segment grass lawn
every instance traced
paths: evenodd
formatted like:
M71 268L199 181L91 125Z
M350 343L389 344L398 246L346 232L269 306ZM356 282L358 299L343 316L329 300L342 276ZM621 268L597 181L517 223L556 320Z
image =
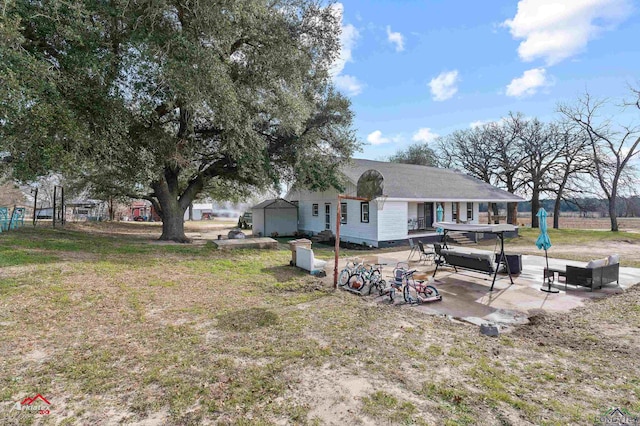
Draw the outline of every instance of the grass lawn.
M616 253L620 255L621 265L625 267L633 267L640 268L640 232L611 232L607 230L552 229L548 230L552 246L549 251L549 256L558 258L575 260L587 262L590 260ZM534 245L539 235L539 229L525 228L519 228L519 237L506 240L505 247L509 250L517 251L524 254L541 255L542 251Z
M0 424L231 424L235 425L310 424L487 424L593 424L594 416L615 405L640 414L640 291L636 288L569 313L537 315L530 324L497 338L480 337L477 327L424 314L407 306L393 307L343 292L333 292L324 283L288 266L290 251L216 251L212 245L188 246L152 244L138 237L88 234L75 231L27 228L0 234L0 387ZM51 403L49 415L13 410L15 402L41 393ZM521 238L536 240L526 232Z

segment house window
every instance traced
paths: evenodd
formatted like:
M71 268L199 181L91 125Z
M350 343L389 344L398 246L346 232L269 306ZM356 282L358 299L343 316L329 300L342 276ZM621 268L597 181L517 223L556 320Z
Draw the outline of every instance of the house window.
M325 204L325 228L326 230L330 230L331 228L331 204Z
M341 203L341 224L347 224L347 203Z
M319 205L317 204L313 204L312 207L312 215L314 216L318 216L319 214Z
M458 203L454 202L453 204L452 202L452 220L455 221L458 219Z
M467 220L473 220L473 203L469 202L467 204Z
M361 205L361 222L365 223L369 223L369 202L362 202Z

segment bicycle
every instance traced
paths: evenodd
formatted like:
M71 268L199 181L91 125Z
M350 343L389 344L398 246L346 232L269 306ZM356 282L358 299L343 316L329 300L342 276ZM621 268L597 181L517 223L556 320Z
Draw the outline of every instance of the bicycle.
M372 293L373 288L375 287L380 295L382 295L387 285L386 281L382 278L382 267L387 264L380 263L376 263L372 265L364 265L360 268L356 269L355 273L350 276L347 284L350 289L359 293L361 295L367 286L368 288L368 296Z
M413 304L418 303L425 303L437 301L442 301L442 296L434 285L424 284L426 280L415 280L413 276L417 270L414 269L405 273L404 276L403 297L405 302ZM415 294L415 298L412 294L412 289Z
M442 300L442 298L435 286L428 284L424 284L424 280L418 280L417 283L413 276L418 270L408 270L408 264L405 262L399 262L394 269L394 278L389 288L388 293L390 297L390 301L394 302L395 292L402 290L404 301L407 303L424 303ZM416 296L413 298L412 289Z
M382 294L389 294L390 302L394 302L395 293L403 288L404 276L408 270L409 266L407 262L398 262L395 267L393 271L393 278L390 282L388 287L383 290Z
M341 288L347 285L352 276L356 274L363 266L363 262L356 258L352 259L348 259L345 266L340 273L338 279L338 284Z

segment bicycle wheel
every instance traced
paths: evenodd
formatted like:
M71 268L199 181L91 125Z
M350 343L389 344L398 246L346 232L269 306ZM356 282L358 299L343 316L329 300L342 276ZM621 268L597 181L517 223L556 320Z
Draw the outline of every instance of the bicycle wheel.
M429 298L440 296L438 291L435 287L430 285L425 285L419 292L420 297Z
M380 296L384 295L387 288L387 283L385 280L381 279L376 284L377 289ZM371 288L369 293L370 295L371 293Z
M363 290L366 284L366 282L363 276L359 274L355 274L357 275L352 275L349 279L347 284L350 288L354 290L361 291Z
M403 295L405 302L409 303L413 303L415 300L411 295L411 286L407 285L404 285L403 288Z
M351 275L349 270L347 269L343 269L340 273L338 279L338 285L342 287L346 285L348 283L350 276Z

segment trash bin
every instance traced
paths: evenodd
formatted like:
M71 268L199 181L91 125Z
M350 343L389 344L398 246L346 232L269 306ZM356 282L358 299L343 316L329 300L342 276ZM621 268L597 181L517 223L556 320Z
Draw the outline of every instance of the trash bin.
M306 248L311 249L311 247L312 241L307 239L296 239L298 240L293 240L289 241L289 243L290 249L292 253L292 260L290 261L290 265L295 266L296 264L296 247L300 246Z

